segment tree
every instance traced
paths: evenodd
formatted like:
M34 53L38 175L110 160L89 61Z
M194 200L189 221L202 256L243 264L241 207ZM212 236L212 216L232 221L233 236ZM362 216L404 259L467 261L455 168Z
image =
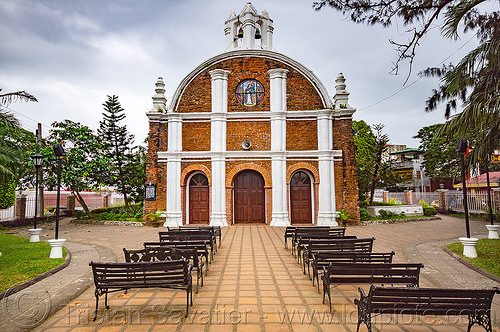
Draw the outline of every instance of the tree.
M65 120L61 122L53 122L50 134L40 152L53 161L44 163L44 166L50 170L45 173L50 176L45 180L45 184L50 187L55 187L57 179L56 177L58 164L54 159L54 153L52 150L52 145L58 143L63 143L66 155L63 161L63 170L61 174L61 179L62 185L70 189L89 217L91 217L91 213L85 201L80 192L97 188L99 184L99 177L107 161L100 154L101 144L98 138L91 129L78 123L69 120Z
M460 160L459 155L455 152L458 139L457 137L450 139L437 135L443 126L443 124L434 124L434 125L423 127L418 132L413 138L420 140L420 144L419 149L425 150L423 164L425 168L425 172L431 179L448 178L456 178L460 173Z
M382 157L383 153L387 151L387 145L389 141L388 135L382 132L384 125L382 124L377 124L373 126L373 127L376 132L375 135L375 143L373 147L374 151L374 165L370 183L371 183L370 188L370 200L369 202L372 206L374 197L374 193L377 183L380 178L380 173L379 171L383 162L382 161Z
M353 121L352 125L353 129L353 136L356 158L358 182L359 200L361 202L365 202L367 198L367 194L370 189L370 182L372 174L373 164L373 147L375 143L375 137L369 125L366 122L362 121Z
M5 182L10 182L16 178L15 170L18 170L24 156L23 146L27 144L23 141L28 138L27 136L27 132L21 128L19 122L12 114L1 108L0 109L0 183ZM5 93L0 93L0 107L6 107L12 103L19 100L24 101L29 101L38 102L35 97L24 91L17 91L19 92Z
M108 162L104 176L101 180L104 184L116 187L117 191L124 195L125 206L128 207L129 199L134 187L134 183L136 174L134 173L135 165L134 154L132 149L132 145L134 141L134 136L128 133L127 127L123 124L121 127L120 123L125 117L124 110L121 106L117 96L107 96L108 100L103 104L104 108L103 117L98 130L98 134L103 145L102 152Z
M383 124L374 125L377 134L374 134L371 127L363 121L353 121L353 133L357 167L358 181L358 193L360 202L365 202L367 199L367 194L370 193L369 202L373 205L373 197L375 188L382 188L393 187L402 181L402 178L394 173L390 161L383 162L382 157L383 153L387 150L388 136L382 133Z
M450 118L452 110L456 110L459 102L463 102L463 111L455 116L442 127L438 134L450 139L456 135L464 137L471 131L476 132L476 144L468 159L470 164L475 164L482 160L487 160L494 149L500 146L500 15L498 11L492 12L480 11L480 6L486 4L497 5L498 1L488 0L442 0L438 1L420 0L415 1L405 0L390 1L378 0L371 1L359 0L324 0L313 3L313 7L318 10L325 6L329 6L350 16L351 20L357 23L380 24L386 27L395 22L402 22L404 26L409 27L407 31L410 35L407 42L400 43L393 40L389 41L397 47L398 57L394 69L397 74L399 62L408 59L410 66L409 76L419 42L435 24L439 25L444 38L455 39L459 38L459 28L462 27L463 32L474 31L479 41L479 46L472 50L456 65L446 65L441 68L429 68L421 73L421 75L441 77L441 83L428 100L426 110L433 111L441 102L446 102L445 116ZM444 14L444 20L439 21L440 14Z

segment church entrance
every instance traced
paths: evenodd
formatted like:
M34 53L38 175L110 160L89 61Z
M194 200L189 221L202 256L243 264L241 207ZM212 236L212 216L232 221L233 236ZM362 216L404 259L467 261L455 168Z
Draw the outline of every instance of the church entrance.
M189 182L189 224L209 224L209 190L208 179L203 173L199 173L192 176Z
M290 180L290 192L291 214L291 223L294 224L305 223L312 224L312 210L311 187L311 179L308 174L302 171L298 171L293 174Z
M257 171L247 170L238 174L234 180L234 223L265 223L266 219L265 214L265 202L264 179Z

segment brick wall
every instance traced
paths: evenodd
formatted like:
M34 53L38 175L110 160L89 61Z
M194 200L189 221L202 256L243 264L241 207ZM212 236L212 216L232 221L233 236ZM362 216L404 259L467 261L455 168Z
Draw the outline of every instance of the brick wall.
M318 146L317 137L317 120L306 120L302 121L296 120L286 121L286 133L287 131L286 148L288 150L317 150Z
M348 119L334 120L333 127L333 148L336 150L342 150L343 154L341 161L334 162L335 181L336 207L337 210L346 209L346 211L351 217L350 223L357 223L360 219L359 215L358 194L357 172L353 140L352 125L352 120Z
M158 210L166 210L166 163L158 163L157 152L167 150L167 127L166 123L154 122L150 122L149 125L150 129L149 131L148 150L146 164L146 183L152 182L157 184L157 199L154 201L144 201L144 216Z
M226 147L227 151L239 151L243 150L242 145L243 140L248 139L252 142L251 150L257 151L270 150L271 146L271 126L270 121L242 121L234 122L227 122L226 133Z
M210 151L211 126L211 122L197 122L185 121L182 125L182 147L184 151Z

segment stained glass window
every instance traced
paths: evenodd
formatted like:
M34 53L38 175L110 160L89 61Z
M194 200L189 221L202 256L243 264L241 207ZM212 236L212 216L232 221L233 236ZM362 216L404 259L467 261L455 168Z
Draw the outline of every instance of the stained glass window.
M236 97L239 103L244 106L254 106L259 105L263 98L265 94L263 85L258 81L254 79L248 79L241 81L238 85L236 89Z

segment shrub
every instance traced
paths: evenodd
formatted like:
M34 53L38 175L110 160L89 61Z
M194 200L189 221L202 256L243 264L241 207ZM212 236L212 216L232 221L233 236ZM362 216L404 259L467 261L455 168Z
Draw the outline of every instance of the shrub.
M386 219L393 219L401 217L405 218L405 214L404 212L398 213L386 210L380 210L377 212L381 215L379 216Z
M435 208L433 207L423 207L425 217L426 216L432 216L437 214L437 212Z
M367 221L371 219L371 216L366 208L360 208L360 219L363 221Z
M429 204L423 200L420 200L420 203L424 209L427 208L429 208Z
M15 183L14 178L10 177L4 181L0 182L0 209L6 209L14 205L16 196L15 193Z

